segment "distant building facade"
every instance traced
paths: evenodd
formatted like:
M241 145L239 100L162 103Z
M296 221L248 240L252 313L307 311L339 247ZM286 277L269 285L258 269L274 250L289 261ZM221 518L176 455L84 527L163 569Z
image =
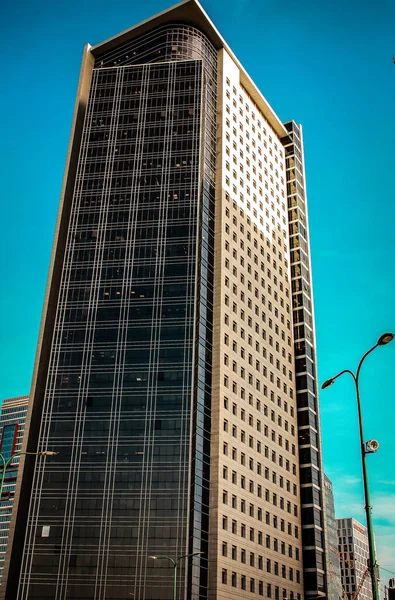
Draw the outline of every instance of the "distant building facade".
M5 461L9 459L12 453L21 450L23 438L25 421L29 399L29 396L21 396L4 400L1 408L0 421L0 451ZM5 479L0 501L0 582L2 577L7 544L14 497L19 459L15 458L7 472Z
M366 527L352 518L337 519L338 545L340 556L341 575L343 588L348 598L354 595L360 585L362 577L364 581L358 595L358 600L371 600L372 596L371 589L371 580L370 575L367 571L369 555L368 540Z
M328 584L328 600L339 600L343 595L343 591L341 578L340 557L339 559L337 525L335 514L335 509L332 483L325 473L324 478L324 502L327 537L327 562Z

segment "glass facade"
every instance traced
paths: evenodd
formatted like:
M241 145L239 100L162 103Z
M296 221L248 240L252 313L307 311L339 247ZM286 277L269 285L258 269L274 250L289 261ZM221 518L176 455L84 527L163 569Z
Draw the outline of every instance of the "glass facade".
M60 454L35 476L18 595L18 599L72 599L171 598L173 594L173 571L166 560L150 561L149 555L176 557L191 552L207 552L211 374L212 281L215 157L215 54L204 36L194 28L170 25L133 41L135 46L118 48L115 54L96 57L83 130L79 162L71 210L38 448L49 448ZM204 596L207 585L206 558L197 557L177 569L180 598L188 588L190 597Z

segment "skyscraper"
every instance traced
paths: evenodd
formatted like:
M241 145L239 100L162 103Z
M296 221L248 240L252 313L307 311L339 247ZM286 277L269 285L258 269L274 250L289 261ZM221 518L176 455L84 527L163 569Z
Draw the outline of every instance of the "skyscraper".
M336 521L334 500L333 489L331 480L324 473L324 497L326 530L327 552L326 551L327 561L328 589L328 600L338 600L344 596L341 574L340 563L340 553L338 547L337 521Z
M0 452L6 462L10 458L12 454L21 450L24 432L24 428L29 398L28 396L21 396L4 400L1 407L0 420ZM16 456L6 473L0 503L0 582L2 578L12 511L14 502L17 474L19 466L19 458Z
M118 599L128 598L165 600L173 595L173 570L169 558L202 553L179 562L177 573L177 598L239 598L241 594L277 599L326 596L321 460L302 133L293 121L283 125L196 1L188 0L84 52L33 383L28 448L58 451L56 459L24 465L7 584L7 600Z
M337 519L338 535L338 547L340 555L340 561L342 582L343 588L348 597L355 597L358 591L358 600L371 600L372 596L371 587L371 578L368 571L369 549L366 527L353 518L348 518L344 519Z

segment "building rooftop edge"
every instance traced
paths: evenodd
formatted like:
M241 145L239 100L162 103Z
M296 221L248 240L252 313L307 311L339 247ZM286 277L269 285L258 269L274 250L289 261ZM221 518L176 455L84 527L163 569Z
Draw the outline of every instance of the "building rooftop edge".
M29 398L29 395L24 395L20 396L8 398L3 399L2 403L0 408L2 408L6 403L9 404L16 402L24 401L28 402Z
M182 0L182 1L99 43L88 48L94 55L111 49L116 45L127 41L143 33L151 28L166 24L174 20L178 20L198 26L209 39L217 50L224 48L234 61L240 70L240 81L251 97L280 138L287 136L288 132L279 118L223 38L201 5L197 0Z
M350 520L354 522L359 525L366 530L366 525L365 525L353 517L336 517L336 521L346 520Z

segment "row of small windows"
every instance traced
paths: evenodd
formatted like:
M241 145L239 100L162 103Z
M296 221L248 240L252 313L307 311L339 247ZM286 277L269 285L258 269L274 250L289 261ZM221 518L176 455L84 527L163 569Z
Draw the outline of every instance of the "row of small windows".
M267 359L267 352L266 347L257 340L255 340L255 351L259 353L262 351L262 357ZM288 363L292 365L292 357L291 352L287 354L284 346L281 350L281 354L284 359L288 359ZM274 355L271 353L269 353L269 360L270 364L275 364L277 369L280 370L281 364L279 360L274 361ZM233 352L238 352L238 342L233 339L232 342L232 348ZM225 333L224 336L224 344L230 347L230 340L229 335ZM244 347L240 345L240 354L241 358L245 359L246 353ZM224 301L225 305L229 307L229 297L225 294ZM280 353L280 347L278 342L276 342L276 352ZM249 352L248 356L249 362L252 356ZM283 374L286 375L286 372L284 372L285 365L283 365ZM249 364L253 364L250 361Z
M266 287L266 282L264 278L259 278L259 274L258 271L254 270L254 280L259 283L264 290ZM284 290L283 281L278 282L278 279L276 275L273 275L273 281L274 285L279 287L282 292ZM245 276L241 271L240 276L240 280L243 285L245 285ZM235 277L237 277L237 266L232 266L232 272ZM252 275L252 267L249 262L247 265L247 272ZM272 288L271 284L267 284L267 289L269 294L272 295ZM248 279L247 286L250 292L252 290L252 283ZM289 297L289 291L287 286L286 289L286 296ZM229 234L229 230L225 225L225 231ZM232 236L235 238L235 235Z
M277 425L280 427L284 427L285 431L290 431L292 436L295 436L295 427L292 423L289 427L288 421L283 419L281 415L277 415ZM235 423L230 425L228 419L224 419L223 424L223 430L232 434L234 438L238 437L237 429L239 429ZM256 428L259 432L263 431L264 435L269 439L269 428L265 423L262 428L261 420L257 419L256 422ZM240 440L244 443L246 443L246 432L242 428L240 431ZM250 427L254 427L254 420L250 414L249 423ZM273 422L276 422L275 416L275 412L271 410L271 417ZM253 447L253 437L249 434L250 447ZM272 429L272 438L275 442L275 431ZM292 448L292 452L295 456L295 446L293 443ZM286 467L289 472L289 461L286 461ZM244 420L245 415L241 412L241 419ZM258 439L259 448L261 451L261 443ZM280 462L282 467L282 456ZM282 443L282 436L280 436Z
M227 515L222 515L222 530L229 531L233 534L237 535L252 542L255 542L259 545L263 546L264 535L263 535L262 531L257 530L253 527L247 527L245 523L240 523L235 519L230 519ZM299 539L299 529L297 525L294 525L293 530L293 536L297 539ZM287 523L287 531L288 535L292 536L292 523ZM266 547L270 549L270 535L266 534L265 541L266 539ZM284 525L284 529L281 527L281 531L285 532L285 521L281 519L281 525Z
M254 135L252 138L247 128L244 133L244 127L243 122L239 121L239 130L243 135L240 134L239 139L241 144L243 144L244 140L243 136L245 135L246 139L250 141L253 147L257 148L257 143ZM230 129L231 127L231 121L227 116L225 120L226 126ZM232 113L232 120L237 126L237 117L235 113ZM283 171L284 167L281 162L279 163L277 155L275 155L275 162L280 164L280 167ZM258 151L259 155L262 155L262 151L261 144L258 144ZM237 131L235 126L233 126L232 129L234 135L237 136ZM228 105L226 105L227 111L230 116L230 109ZM246 144L246 149L248 153L250 150L248 144ZM264 139L263 146L267 148L267 143ZM257 137L260 142L261 140L261 136L259 133ZM273 151L270 149L268 154L273 155ZM256 162L256 156L254 155L254 159ZM267 163L267 157L265 154L266 161ZM251 132L255 134L255 131Z
M242 574L238 576L236 572L232 571L230 575L230 579L228 583L228 573L226 569L222 569L222 584L230 584L231 586L237 588L240 584L240 589L247 592L247 581L249 581L248 590L252 593L264 596L264 587L265 585L263 581L252 578L247 579L247 577ZM266 596L269 598L273 598L276 600L280 600L280 589L276 586L272 586L271 584L267 584L266 589ZM282 598L289 598L289 600L293 600L296 598L300 600L301 596L298 592L295 596L292 590L287 597L287 590L283 590ZM238 578L239 576L239 584L238 582Z
M285 400L283 403L281 397L278 397L278 406L288 413L288 404ZM265 417L269 417L269 406L263 403L263 414ZM254 417L250 412L248 415L248 424L252 427L254 427ZM232 403L232 414L236 416L238 415L238 407L236 403ZM244 408L240 408L240 417L242 421L246 421L246 413ZM272 409L270 409L270 417L272 422L276 422L276 412ZM258 431L262 431L260 419L256 419L255 427ZM261 400L256 399L256 409L260 412L262 408ZM282 427L282 416L277 415L277 424ZM246 399L245 389L241 387L241 399ZM252 407L253 405L253 398L252 394L249 394L249 402ZM290 410L290 416L294 418L294 409L291 405ZM286 419L284 422L284 427L288 432L289 428ZM295 447L292 443L292 452L295 456ZM291 431L294 436L294 426L291 424ZM282 439L280 435L279 445L282 446ZM228 410L228 401L225 406Z
M240 370L240 375L242 379L246 379L247 382L259 392L263 392L264 396L268 397L268 388L266 384L261 385L260 379L253 377L252 373L248 373L248 377L245 376L245 371L242 366ZM231 382L228 375L224 375L223 383L226 388L232 389L232 392L236 394L238 393L238 383L233 380ZM289 392L290 398L293 398L293 389L284 383L282 387L280 377L276 377L276 385L279 390L283 389L284 394L285 393ZM270 371L270 380L273 384L275 381L274 374Z
M261 331L261 336L264 340L268 339L270 346L274 347L273 346L274 339L271 335L267 336L266 330L262 327L261 329L258 323L255 323L255 333L260 333ZM275 325L274 330L275 334L280 336L283 341L287 340L288 346L291 346L291 337L286 335L284 330L279 331L278 325ZM242 339L246 339L245 330L240 326L240 335ZM224 318L225 325L229 325L229 315L225 313ZM238 326L237 322L233 321L233 331L237 334ZM229 278L225 277L225 286L229 287L230 283ZM250 345L252 346L252 336L248 334L247 339ZM252 329L252 321L250 322L247 318L247 323Z
M269 124L263 115L259 114L257 118L254 109L260 112L256 104L249 95L244 88L241 88L246 97L244 101L242 93L238 95L238 100L241 106L244 106L245 111L248 113L250 112L250 103L251 105L251 116L252 120L256 122L258 129L261 129L264 135L267 136L267 132L265 125L270 128ZM279 151L280 156L284 155L283 154L282 146L278 146L275 141L273 145L273 139L269 133L268 138L269 144L273 146L275 151ZM226 96L229 100L231 98L230 89L230 82L229 78L226 78ZM232 86L233 97L233 106L237 108L237 92L236 87ZM248 116L244 118L249 125ZM264 119L262 124L260 118ZM243 112L240 112L241 116L243 116ZM240 110L243 111L242 107Z
M266 466L262 471L262 467L261 463L257 462L257 475L263 475L267 481L271 480L273 484L278 485L282 488L284 488L284 480L283 476L279 476L277 472L273 470L270 478L270 469ZM243 475L239 475L240 488L247 491L247 478ZM237 485L238 483L238 472L232 469L230 477L232 484ZM248 480L248 491L253 494L255 493L255 482L252 480ZM228 480L229 470L227 466L223 466L222 475L224 480ZM291 492L291 485L289 479L286 480L286 488L288 492ZM285 510L285 501L281 496L280 507ZM297 487L294 483L292 488L294 496L297 496ZM259 493L262 494L262 488L258 483L257 488L257 493L259 498ZM287 510L291 513L292 508L289 500L287 503ZM293 511L297 513L297 508ZM277 501L277 495L276 497L276 503Z
M237 217L233 214L232 220L232 224L237 227ZM230 210L226 206L225 211L225 216L230 218ZM266 252L266 262L270 264L270 254ZM264 247L260 244L260 252L263 257L264 255ZM244 250L244 241L241 239L240 244L241 249ZM254 260L255 264L258 264L258 257L254 254ZM247 253L250 258L251 256L251 249L247 247ZM280 266L278 270L280 275L283 275L282 267ZM273 259L273 265L276 270L277 266L275 259ZM269 212L267 208L265 212L267 218L269 218ZM244 225L240 225L240 229L244 234ZM225 249L229 251L229 243L225 244ZM284 259L285 266L289 265L286 259ZM254 247L258 248L257 243L255 246L256 239L254 239ZM234 241L237 241L237 236L233 236ZM285 279L288 281L287 273L285 273ZM282 256L279 252L279 259L282 260ZM270 247L270 241L267 245Z
M268 249L272 249L275 257L278 250L278 258L282 260L281 248L280 251L277 246L283 247L284 253L287 254L287 237L279 234L277 237L276 232L273 232L272 237L272 244L268 238L266 238L266 244ZM237 202L233 199L232 201L234 210L240 209L240 216L243 220L246 215L247 226L252 226L254 234L259 234L259 237L262 242L265 238L263 231L259 231L257 226L245 212L242 207L238 206ZM229 204L231 198L229 193L225 191L225 199ZM247 230L247 241L252 241L251 233ZM255 248L258 248L258 240L254 237L253 243ZM244 225L240 224L240 230L242 234L244 231ZM251 210L251 205L247 200L247 206L248 210ZM244 198L241 193L240 200L244 203ZM265 255L270 263L270 256L269 254ZM288 264L286 259L284 259L285 267ZM274 204L272 204L272 210L274 210ZM261 245L261 254L263 254L262 249Z
M295 436L295 427L292 423L290 426L288 420L284 419L284 421L279 415L276 423L280 426L284 427L285 431L290 432L292 436ZM272 428L271 433L271 438L273 442L276 442L281 448L283 439L281 435L276 436L276 432ZM264 435L269 438L269 427L265 424L262 429L259 419L257 422L257 431L263 431ZM227 397L224 397L224 408L229 409L229 401ZM235 403L232 403L232 410L233 414L237 415L237 407L235 407ZM285 439L285 449L289 452L289 443L287 439ZM271 411L271 418L273 422L276 422L275 415L274 411ZM261 443L258 439L257 444L257 450L261 452ZM292 444L292 454L295 455L295 444ZM242 387L240 391L244 394L242 398L243 400L245 396L245 391ZM264 415L266 416L266 405L264 405ZM226 425L226 432L228 429L228 425ZM249 419L249 423L254 422ZM237 436L237 428L235 432ZM253 398L250 393L250 398ZM241 412L241 417L244 415ZM287 404L285 401L283 405ZM224 424L224 430L225 428L225 422ZM226 418L226 423L228 423Z
M260 373L262 367L262 374L264 377L268 377L273 384L275 380L275 374L270 370L268 376L268 368L263 364L262 366L259 359L255 358L255 362L252 356L249 352L249 357L251 357L251 361L248 357L248 363L251 367L255 365L255 369ZM238 365L237 361L233 359L232 362L232 370L235 374L240 370L240 376L244 379L246 378L245 369L244 367ZM277 358L276 363L276 367L279 371L282 370L282 373L285 377L287 375L287 370L286 365L282 365L282 369L280 363L280 362ZM229 354L224 354L223 356L224 366L230 366ZM243 352L243 348L241 346L241 357L247 361L247 358L245 352ZM291 370L288 370L288 376L291 382L293 378ZM279 384L279 378L277 378L277 387L281 388L281 381ZM283 392L287 393L287 387L285 383Z
M295 572L291 566L287 569L286 565L281 565L274 561L272 566L271 561L272 560L268 559L266 561L266 572L271 573L275 575L280 576L280 570L282 578L286 579L287 578L291 581L295 581L296 583L300 583L300 571L296 570ZM232 572L232 586L235 587L237 586L237 577L236 572ZM255 579L250 577L250 592L255 592ZM227 583L227 570L223 568L222 573L222 583ZM263 558L260 556L258 559L258 569L263 570ZM242 582L245 577L244 574L240 576ZM258 582L262 584L262 593L259 595L263 595L263 582ZM235 585L233 585L233 576L235 576ZM241 589L246 589L241 582ZM244 559L242 562L246 564ZM262 559L262 561L260 564L260 559ZM241 552L243 553L243 549ZM254 553L250 553L250 555Z
M262 140L262 132L264 137L263 144L264 148L269 149L269 154L273 157L273 147L275 153L274 158L276 163L278 163L278 157L283 160L283 152L278 152L279 148L276 142L273 146L271 146L272 142L272 137L268 136L268 141L264 138L268 135L265 128L264 127L261 132L258 125L258 133L256 130L255 124L251 122L251 134L257 134L257 138L260 143ZM239 129L240 131L244 131L244 127L247 126L246 131L246 136L249 140L250 134L248 129L250 125L250 120L248 116L244 114L244 109L240 105L239 112ZM232 121L237 124L238 121L238 117L235 111L231 112L231 108L229 104L225 104L225 110L228 115L232 115ZM237 109L237 102L235 98L233 100L233 108ZM226 92L226 97L230 100L230 93L228 89ZM284 166L280 162L280 168L284 170ZM240 103L242 104L242 96L239 96ZM246 109L248 113L248 104L246 104ZM255 116L252 112L253 120L255 120ZM230 122L228 118L226 122ZM267 156L265 154L266 159L267 161Z
M225 183L229 188L231 187L234 194L238 195L238 189L236 183L231 184L229 176L225 175ZM285 216L282 217L283 229L278 221L277 228L280 234L282 233L286 236L286 221ZM248 197L251 197L251 190L249 186L250 185L246 185L246 193ZM259 188L259 194L262 199L264 197L262 188ZM244 180L240 178L240 187L244 189ZM240 193L240 199L244 204L244 197L242 193ZM266 223L266 231L270 232L269 223ZM275 195L273 189L270 189L270 193L273 198ZM247 206L248 210L251 210L251 204L247 201ZM253 213L254 217L259 218L257 213L254 209ZM260 223L262 226L264 225L262 216L260 216ZM278 196L276 196L277 203L281 201ZM275 221L272 220L272 224L275 225ZM295 231L296 234L299 231ZM254 184L254 188L256 187ZM256 201L256 199L253 200Z
M266 502L270 503L270 497L272 497L272 502L273 506L280 507L280 509L292 514L296 517L298 516L298 506L294 503L292 511L292 504L290 501L286 501L283 496L279 496L274 492L270 493L267 487L264 491L264 498ZM254 503L249 502L248 513L250 517L263 521L263 511L261 507L255 507ZM239 504L239 510L246 515L247 512L247 505L245 499L241 498ZM237 501L237 496L232 493L231 500L231 507L238 510ZM222 497L223 504L228 504L229 498L229 494L227 490L223 490ZM256 489L258 498L263 498L263 490L261 484L257 484ZM265 521L269 526L271 523L271 516L269 511L265 511ZM273 514L273 527L278 528L278 516ZM228 479L228 467L224 466L223 469L223 475L224 479ZM236 471L232 471L232 483L237 483L237 475ZM281 519L280 531L285 531L285 521ZM241 479L245 483L241 486L244 490L246 487L246 479L242 475ZM289 482L287 479L287 490L290 491L291 487ZM250 481L250 486L253 491L254 489L254 482Z
M263 261L260 261L260 270L266 274L268 279L272 279L272 271L264 265ZM246 259L240 255L239 260L241 266L244 267ZM252 268L249 260L247 264L247 269L248 273L252 274ZM230 262L228 258L225 258L225 268L230 269ZM253 260L254 264L258 266L259 262L255 254ZM237 260L237 251L233 250L232 254L233 258ZM273 281L277 286L278 282L277 277L273 274ZM237 268L233 265L233 274L237 277ZM282 277L282 269L280 266L280 274ZM282 323L284 323L284 315L282 315ZM226 250L229 251L229 245L227 248L225 243ZM226 226L225 227L225 231L227 231ZM248 269L248 264L250 266ZM286 312L290 312L289 310Z
M272 161L268 164L271 171L274 171L274 175L269 175L268 169L262 165L262 161L260 159L256 162L261 172L258 172L258 180L263 183L262 170L264 175L270 179L270 183L274 186L274 176L278 179L279 177L282 185L284 183L284 178L280 176L278 170L274 168ZM248 157L244 157L244 153L241 148L239 152L240 159L238 159L237 154L233 153L232 156L232 161L235 166L239 165L239 169L241 173L244 173L244 162L247 167L251 168L251 162ZM295 170L287 171L289 174L287 181L289 181L290 177L296 178ZM230 160L231 154L230 147L227 145L225 148L225 152ZM225 164L226 170L230 171L231 166L229 161L225 159ZM252 171L253 175L257 175L257 169L255 164L252 164ZM251 180L251 175L249 171L246 171L247 180ZM237 150L237 144L234 140L233 149ZM264 162L269 163L266 155L264 155ZM283 203L282 208L284 212L286 211L285 203ZM276 182L276 189L279 190L279 184Z
M266 570L267 573L272 573L275 575L280 575L280 569L282 578L287 578L291 581L296 581L296 583L300 583L300 571L292 567L288 567L284 564L280 565L279 563L268 558L265 560L262 555L257 555L253 552L248 552L243 548L239 548L233 544L228 550L228 542L222 542L222 556L231 558L233 560L238 560L243 564L247 564L260 570ZM289 555L291 558L293 554L291 545L289 545ZM283 549L282 554L286 555L285 547L285 543L282 542ZM248 557L248 563L247 562L247 555Z
M273 175L270 175L266 168L262 169L267 179L264 181L261 173L256 174L256 167L253 165L252 171L255 176L257 175L259 182L264 184L265 189L269 191L269 181L271 185L270 189L272 197L274 194L274 185L277 191L280 191L279 183L275 180ZM239 167L240 173L245 174L247 181L251 181L251 175L250 171L244 169L244 165L240 162ZM236 169L232 168L232 176L235 181L237 181L239 176ZM226 160L225 163L225 169L230 172L231 168L230 162ZM252 181L253 188L257 190L257 181L253 176ZM240 186L244 188L244 179L240 175L239 182ZM233 162L237 167L237 160L236 155L233 155ZM263 197L262 187L259 187L259 195ZM229 147L226 147L226 153L230 156L230 151ZM281 196L285 198L284 190L281 190ZM285 202L282 203L283 210L285 213ZM276 178L278 176L278 171L274 170ZM273 164L270 162L270 168L273 169ZM282 176L280 180L283 185L284 183ZM276 193L276 200L279 202L279 198ZM258 164L263 164L259 160ZM247 158L246 163L250 160ZM238 147L235 143L234 147Z
M272 441L276 442L279 447L284 447L287 452L292 452L292 456L296 456L296 447L294 443L290 444L289 440L280 434L276 437L276 432L272 428L271 433L271 437ZM232 406L230 407L229 399L224 397L223 407L227 410L232 410L232 414L236 416L238 415L238 408L236 403L232 401ZM283 409L288 414L288 404L285 400L284 403L279 395L277 398L277 403L278 407ZM288 421L284 419L284 427L287 432L291 431L293 435L295 430L294 426L289 427ZM269 417L269 408L265 403L263 406L263 412L264 416ZM271 409L270 412L270 417L272 422L276 423L276 415L275 411ZM245 411L242 407L240 410L240 417L242 421L246 421L246 415ZM257 431L262 431L262 427L260 419L256 418L256 425ZM256 398L256 410L261 414L261 401ZM248 422L251 427L254 427L254 421L253 417L250 413L248 417ZM252 408L254 406L253 395L249 393L249 404ZM269 429L265 424L263 430L267 438L269 438ZM245 399L246 396L244 388L241 388L241 399ZM293 407L290 406L291 416L295 415ZM258 439L257 444L257 448L261 449L261 443ZM277 418L277 423L282 427L283 420L279 421ZM274 401L274 394L271 400Z
M262 185L258 185L254 176L256 176L256 169L253 164L253 177L250 171L244 171L244 168L239 167L240 172L245 175L248 183L245 183L243 177L237 175L236 169L233 169L233 188L237 193L237 180L241 188L245 188L248 196L251 197L251 192L250 183L252 179L253 190L256 190L260 197L264 198L264 193ZM272 198L280 205L280 194L281 194L283 210L285 213L285 203L284 205L285 194L283 186L281 190L278 181L275 181L273 176L270 175L264 182L264 188L269 191ZM233 145L233 150L238 151L238 145L236 141L237 137L237 132L234 127L232 131L234 136ZM245 159L245 163L249 162L248 156L244 154L243 148L240 148L239 152L241 159ZM225 182L227 186L231 187L230 175L225 174ZM231 139L229 131L226 131L226 140L230 143ZM230 172L230 163L226 160L225 165L226 170ZM239 136L239 141L241 145L245 144L242 136ZM263 183L262 175L258 174L259 184ZM251 154L253 160L256 162L256 155L253 150ZM246 142L246 153L250 153L250 147ZM230 157L230 150L227 146L225 151ZM262 154L260 146L258 148L258 155ZM254 201L256 203L256 195L253 191ZM255 147L255 141L252 139L252 146ZM230 124L227 119L226 123L229 128ZM285 215L283 215L283 222L285 225ZM263 159L267 162L266 155ZM279 173L276 169L274 173ZM261 162L258 158L258 164ZM242 202L245 202L243 197ZM282 176L281 180L283 184Z
M287 545L284 541L280 541L276 538L272 538L268 533L266 537L265 545L267 549L272 549L277 552L281 552L281 554L290 558L295 558L295 560L300 560L300 553L299 548L295 547L288 543L288 553L287 550ZM247 564L246 559L247 555L246 550L242 548L238 549L237 546L233 545L228 550L228 543L224 541L222 544L222 556L229 557L233 560L240 560L240 563ZM263 570L263 563L264 559L262 555L257 555L253 552L249 552L249 565ZM271 561L267 559L270 562L266 562L266 568L267 572L271 572Z
M279 465L281 468L285 468L287 472L291 472L291 466L292 468L292 474L296 476L296 465L287 459L284 460L284 457L275 450L270 451L268 446L264 445L264 453L265 458L271 458L272 462ZM262 475L262 466L260 462L257 462L254 466L254 460L251 456L248 461L248 464L251 471L255 471L255 467L258 475ZM246 466L245 452L240 452L240 464ZM228 456L229 452L228 443L224 441L223 446L223 454ZM232 446L231 456L233 460L237 460L237 449ZM237 439L237 425L232 425L232 436ZM241 430L240 442L245 443L246 438L245 431ZM228 421L224 420L224 431L228 433ZM260 441L257 441L257 447L261 453L262 446ZM269 479L268 472L270 471L265 466L265 475L266 479ZM284 487L283 477L280 477L280 487ZM249 435L249 442L253 447L253 437Z

